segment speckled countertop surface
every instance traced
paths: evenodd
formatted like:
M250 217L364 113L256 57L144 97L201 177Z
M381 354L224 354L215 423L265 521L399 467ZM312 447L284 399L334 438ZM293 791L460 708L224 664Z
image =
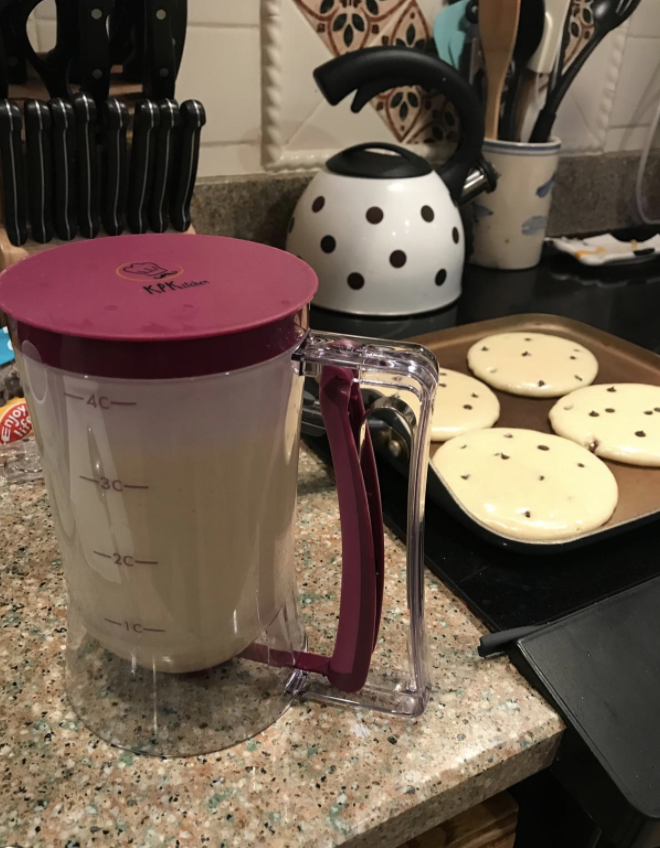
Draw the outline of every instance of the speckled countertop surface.
M29 485L0 488L0 762L1 773L0 846L18 844L26 848L105 846L205 846L232 848L262 844L282 848L290 846L395 846L545 767L553 757L562 728L559 718L503 658L480 662L474 650L483 627L440 582L427 573L427 623L435 689L424 717L413 722L310 703L295 704L277 723L253 739L216 755L178 760L162 760L125 753L98 740L77 721L64 696L63 657L66 621L63 575L43 486ZM338 513L331 476L315 458L303 451L301 461L298 560L305 617L321 631L316 648L332 637L340 552ZM402 569L406 558L402 544L388 536L389 571L386 584L383 632L395 633L405 607Z

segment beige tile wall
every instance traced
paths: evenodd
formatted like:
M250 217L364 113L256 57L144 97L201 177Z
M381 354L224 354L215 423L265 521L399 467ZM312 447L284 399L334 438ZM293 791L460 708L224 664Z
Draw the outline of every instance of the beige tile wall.
M354 116L346 103L330 108L316 91L310 71L332 55L293 0L189 0L189 26L185 56L177 87L177 98L197 97L205 103L208 115L201 160L201 175L242 174L314 167L334 150L358 141L394 139L390 128L371 107ZM594 152L640 149L660 95L660 0L643 0L627 26L610 35L589 60L563 105L555 128L568 152ZM38 7L31 25L32 37L40 49L49 49L54 39L54 1L47 0ZM442 0L415 0L429 26L442 5Z

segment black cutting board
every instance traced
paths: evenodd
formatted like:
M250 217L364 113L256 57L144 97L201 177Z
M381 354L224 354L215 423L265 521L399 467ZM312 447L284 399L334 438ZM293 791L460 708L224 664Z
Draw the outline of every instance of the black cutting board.
M660 582L658 578L567 617L518 641L510 650L511 659L532 684L557 708L569 727L552 769L567 789L574 795L602 830L604 836L619 848L656 848L660 843Z

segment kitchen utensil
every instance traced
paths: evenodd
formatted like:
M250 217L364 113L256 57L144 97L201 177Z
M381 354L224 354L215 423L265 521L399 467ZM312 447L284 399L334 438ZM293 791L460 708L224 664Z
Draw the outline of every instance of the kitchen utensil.
M485 66L487 85L485 136L489 139L497 139L498 132L502 95L517 38L521 0L488 0L479 4L479 30Z
M109 98L102 107L103 145L102 143L103 160L101 216L105 232L111 236L119 236L126 228L126 215L128 191L128 158L127 133L130 122L130 118L127 106L117 98Z
M55 232L58 238L65 241L73 239L77 234L76 164L75 160L76 148L75 115L72 104L60 97L50 100L49 107L51 111L54 184L54 208Z
M169 227L171 177L173 166L173 156L175 148L175 141L174 134L179 131L181 124L181 117L179 107L175 101L167 99L157 104L160 111L160 125L157 132L155 172L149 212L149 220L151 229L155 232L165 232Z
M75 7L70 0L57 0L57 46L45 57L40 56L33 48L28 35L28 19L41 0L14 0L7 10L17 50L21 56L27 60L42 80L51 97L69 97L68 81L70 64L79 51L78 27L76 20Z
M110 83L110 58L108 28L108 19L114 5L114 0L77 0L78 8L79 44L78 61L81 89L93 97L98 106L108 98Z
M556 83L549 91L546 103L536 121L530 140L534 142L544 142L549 138L557 111L567 91L586 61L606 35L626 21L639 5L640 0L594 0L591 9L594 22L594 32L571 63L565 70L561 69Z
M157 755L181 755L213 751L251 736L276 719L296 694L408 715L422 713L430 690L424 647L422 510L430 415L438 368L429 353L415 346L308 333L308 305L317 286L313 270L287 253L246 241L190 235L147 235L79 242L37 254L7 270L0 279L0 307L11 317L12 335L43 457L68 586L67 683L69 698L84 723L112 744ZM321 404L334 455L343 534L342 581L337 639L331 656L308 653L295 599L294 538L299 418L304 379L310 373L319 379ZM408 555L409 666L383 678L369 679L382 605L384 540L371 437L360 434L365 417L360 385L382 385L398 377L420 397L421 413L411 430L413 456ZM203 724L186 718L192 701L207 714ZM357 375L364 371L374 376L365 382Z
M22 129L23 123L20 109L14 101L4 99L0 101L0 167L2 175L2 196L4 219L4 225L11 243L15 245L23 245L27 239L25 191L26 187L22 140Z
M490 140L484 142L483 155L498 174L497 187L493 192L481 198L470 207L473 218L473 250L468 262L484 267L513 270L520 270L536 266L541 258L551 205L554 180L558 165L561 141L556 139L544 144L527 144Z
M465 17L466 9L472 0L456 0L458 1L441 9L435 19L433 32L435 44L439 58L459 70L459 64L456 60L462 55L466 41L466 35L469 25Z
M27 80L27 68L25 58L20 51L15 34L12 8L13 0L4 5L4 10L0 12L0 30L2 37L8 69L9 81L13 84L23 85Z
M130 175L127 218L129 227L133 233L145 233L148 228L148 212L154 178L157 132L160 122L160 111L157 104L148 99L142 99L137 104L135 109L130 164Z
M500 122L500 138L510 141L519 140L516 136L519 96L521 84L529 61L539 45L543 34L545 19L545 0L520 0L520 9L518 29L512 60L512 69L508 79L507 90L502 118Z
M173 169L171 179L172 183L170 213L171 223L174 229L184 233L192 224L191 207L199 161L199 155L202 129L206 123L206 114L203 104L197 100L188 100L180 105L181 127L179 133L175 132L175 142L178 135L178 140L175 145Z
M567 18L572 0L545 0L545 9L543 34L538 47L528 63L528 69L538 75L549 75L553 70L556 64L564 30L564 24Z
M100 214L99 209L100 201L97 138L97 105L92 96L86 93L80 92L73 97L76 132L76 153L78 220L81 234L86 238L94 238L100 230Z
M28 186L28 203L32 237L37 242L46 243L52 240L53 235L52 212L52 174L51 115L47 104L43 101L30 99L25 101L24 107Z
M434 57L404 48L368 48L333 60L315 70L316 83L333 106L357 88L352 111L358 111L378 92L400 85L419 85L442 92L457 107L461 125L461 140L455 153L437 174L425 160L408 150L389 144L358 144L331 158L302 194L291 220L286 248L310 263L320 276L316 306L355 314L386 315L414 314L446 306L460 296L465 244L462 220L456 205L470 182L469 198L495 182L492 173L472 169L479 161L483 136L482 107L474 90L457 71Z
M415 337L412 341L430 349L444 367L467 373L466 356L471 345L490 334L502 332L545 332L573 340L591 350L599 361L599 370L595 383L636 382L660 385L660 357L634 344L578 321L553 315L521 314L476 323ZM597 530L570 539L547 542L525 542L494 532L471 517L444 486L434 468L430 464L427 498L444 509L475 535L498 547L515 553L532 555L561 554L609 539L660 518L660 473L655 469L629 465L603 460L615 476L619 491L619 501L611 519ZM547 416L556 399L530 399L495 391L502 407L498 427L521 427L545 433L552 433ZM405 440L399 439L399 443L405 457ZM400 463L398 467L403 471L406 464Z
M174 46L177 74L180 68L184 52L186 38L188 15L187 0L174 0L174 5L172 17L171 27Z
M174 98L177 67L177 63L172 26L177 6L177 0L144 0L145 4L146 47L145 78L144 90L146 95L154 101Z

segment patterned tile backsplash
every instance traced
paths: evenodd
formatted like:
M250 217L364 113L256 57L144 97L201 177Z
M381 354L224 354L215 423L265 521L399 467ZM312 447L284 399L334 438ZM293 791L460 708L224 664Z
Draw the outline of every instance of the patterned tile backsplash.
M441 0L189 0L189 33L177 91L179 99L196 96L205 102L210 119L204 137L200 174L214 175L296 170L304 171L319 165L335 150L363 141L390 141L415 145L420 152L441 159L460 129L453 108L442 98L413 87L395 89L373 99L371 106L354 115L347 101L331 108L316 90L311 71L327 59L370 45L394 44L433 53L432 24L445 3ZM643 0L628 24L608 36L586 63L562 105L555 129L567 153L598 153L641 148L660 96L660 0ZM572 0L570 42L564 62L569 64L593 34L592 0ZM37 6L30 25L30 37L40 50L50 49L54 39L54 0L44 0Z

